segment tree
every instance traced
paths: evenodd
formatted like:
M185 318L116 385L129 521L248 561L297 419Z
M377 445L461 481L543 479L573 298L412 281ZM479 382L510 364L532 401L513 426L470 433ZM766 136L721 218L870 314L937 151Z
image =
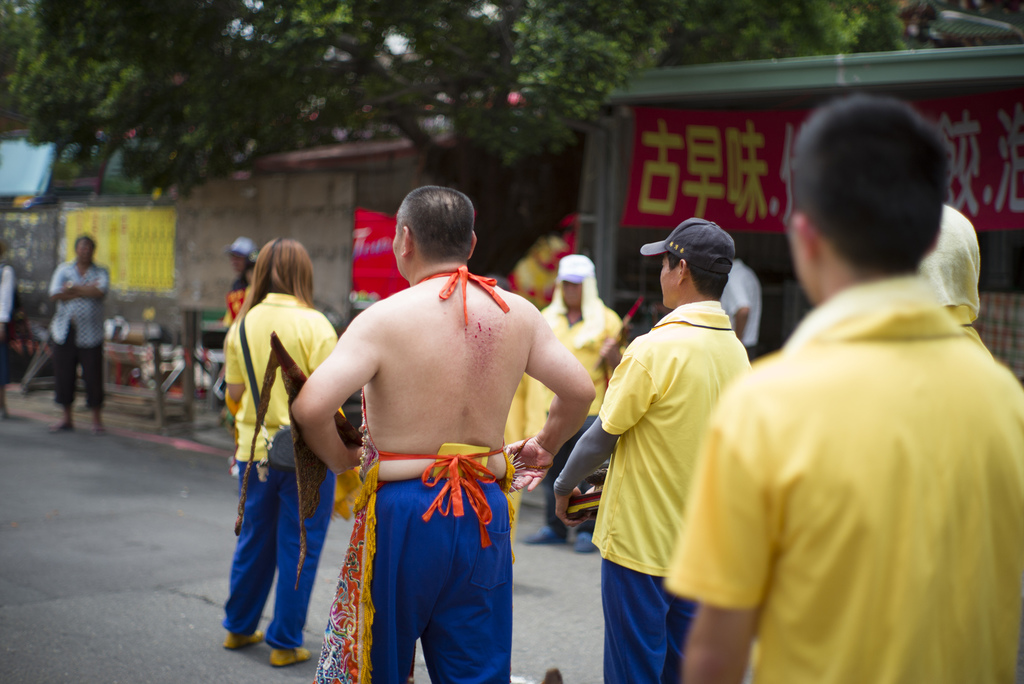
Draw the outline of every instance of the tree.
M513 0L499 4L470 0L351 0L170 0L161 4L120 0L40 0L34 4L41 30L37 53L23 61L15 87L32 120L34 137L89 146L100 129L113 148L135 137L147 141L131 151L129 163L156 187L174 183L184 190L206 177L234 171L254 156L331 140L334 131L406 136L422 148L430 146L433 132L448 127L509 163L574 141L568 120L592 118L608 90L623 83L632 70L649 62L646 51L657 46L672 3L666 0L585 3Z
M10 92L9 80L15 71L19 51L32 44L34 29L33 17L24 0L0 0L0 74L0 131L15 126L21 118L16 110L14 100Z
M686 13L673 28L668 46L659 59L659 66L711 63L901 49L902 24L897 15L898 0L789 0L785 2L766 2L762 0L688 0Z
M594 120L607 94L639 69L654 65L669 40L705 30L691 18L705 16L720 37L701 33L700 54L748 58L778 51L799 33L820 50L842 43L853 7L886 5L852 0L720 3L744 11L734 16L721 15L712 0L166 0L158 4L131 0L25 0L40 27L30 49L22 51L14 87L35 137L85 154L99 143L106 155L123 148L128 171L141 175L151 188L175 185L182 193L203 180L246 168L255 156L345 139L404 136L415 143L438 176L467 191L477 201L479 245L473 266L478 270L507 272L529 245L575 206L579 172L581 122ZM754 6L778 7L779 22L744 31L750 46L728 56L722 48L730 30ZM438 149L434 142L441 133L455 135L455 149ZM816 11L812 21L801 21L797 15L807 7ZM838 19L827 14L833 5L845 13Z

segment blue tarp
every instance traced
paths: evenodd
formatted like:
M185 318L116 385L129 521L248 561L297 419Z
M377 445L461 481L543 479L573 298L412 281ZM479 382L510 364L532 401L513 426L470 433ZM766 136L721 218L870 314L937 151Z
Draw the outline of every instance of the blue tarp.
M39 196L47 191L54 161L56 146L51 143L39 145L32 144L23 138L0 139L0 197Z

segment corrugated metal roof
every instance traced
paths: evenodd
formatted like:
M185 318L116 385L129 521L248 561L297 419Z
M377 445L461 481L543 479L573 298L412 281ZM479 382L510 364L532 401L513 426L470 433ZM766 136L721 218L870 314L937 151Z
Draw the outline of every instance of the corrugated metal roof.
M680 106L742 106L744 102L757 101L760 106L807 107L814 100L854 90L887 91L913 98L953 96L1024 86L1024 45L1002 46L916 50L740 62L654 69L639 74L626 88L613 92L608 99L609 104Z
M937 18L928 25L928 31L935 38L943 40L966 40L994 44L1005 42L1012 44L1017 43L1024 43L1024 13L1017 11L1005 11L994 6L984 11L963 8L957 3L942 2L938 0L930 0L929 4L937 14Z

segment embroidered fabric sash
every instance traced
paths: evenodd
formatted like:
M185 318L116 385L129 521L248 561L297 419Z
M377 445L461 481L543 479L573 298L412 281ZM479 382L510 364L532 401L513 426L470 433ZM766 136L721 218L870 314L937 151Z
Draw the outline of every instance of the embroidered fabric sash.
M427 523L435 511L446 517L451 511L455 517L461 517L465 514L464 493L478 519L482 549L490 546L491 542L486 527L492 520L492 511L480 484L497 482L495 476L476 459L503 453L501 448L490 452L473 454L426 455L402 454L378 451L380 461L399 460L434 459L423 471L421 480L425 486L434 487L443 479L445 483L428 509L421 517Z
M431 279L443 277L449 277L447 281L439 294L440 299L447 300L461 283L465 323L468 327L468 307L466 298L468 281L474 282L488 293L500 307L505 314L509 312L509 307L494 288L496 280L492 278L487 278L468 273L468 266L461 266L454 272L436 274L425 279Z

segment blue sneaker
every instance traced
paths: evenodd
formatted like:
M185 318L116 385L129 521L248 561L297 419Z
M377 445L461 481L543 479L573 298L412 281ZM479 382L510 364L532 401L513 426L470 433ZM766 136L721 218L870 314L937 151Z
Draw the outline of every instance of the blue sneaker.
M574 551L577 553L592 553L598 551L598 549L592 541L592 534L589 532L579 532L576 537L574 544Z
M560 536L556 533L548 526L544 526L535 533L524 540L524 543L537 545L544 544L564 544L567 542L566 538Z

